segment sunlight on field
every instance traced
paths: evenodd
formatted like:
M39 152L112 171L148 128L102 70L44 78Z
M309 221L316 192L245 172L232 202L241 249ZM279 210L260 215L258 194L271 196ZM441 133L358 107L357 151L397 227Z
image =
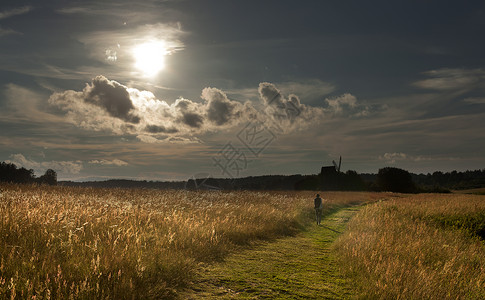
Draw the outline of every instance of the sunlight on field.
M199 263L221 259L229 252L259 240L294 234L312 221L313 192L214 192L71 188L6 185L1 187L0 206L0 298L30 298L35 295L42 298L145 298L170 297L190 281ZM326 209L375 200L377 196L365 193L328 193Z
M394 299L398 298L409 299L483 299L485 295L485 242L479 237L485 227L485 200L484 196L468 195L444 195L422 194L409 196L367 206L350 221L348 230L341 238L336 248L341 257L342 265L360 286L364 296L369 298Z

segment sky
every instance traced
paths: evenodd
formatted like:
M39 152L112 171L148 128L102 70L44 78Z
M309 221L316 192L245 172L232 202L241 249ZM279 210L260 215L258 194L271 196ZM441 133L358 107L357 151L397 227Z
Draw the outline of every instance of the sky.
M360 173L376 173L382 167L397 167L416 173L426 173L485 169L485 1L271 1L185 0L145 1L40 1L4 0L0 6L0 160L34 170L38 177L50 168L57 172L59 180L83 181L116 178L147 180L185 180L196 177L230 178L263 175L318 174L320 168L342 158L341 171L354 170Z

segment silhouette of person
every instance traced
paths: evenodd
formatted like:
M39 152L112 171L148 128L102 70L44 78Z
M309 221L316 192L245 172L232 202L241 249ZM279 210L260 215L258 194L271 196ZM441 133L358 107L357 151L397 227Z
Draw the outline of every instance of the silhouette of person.
M323 206L323 201L319 194L317 194L315 199L314 200L314 207L316 215L316 219L317 225L320 225L321 221Z

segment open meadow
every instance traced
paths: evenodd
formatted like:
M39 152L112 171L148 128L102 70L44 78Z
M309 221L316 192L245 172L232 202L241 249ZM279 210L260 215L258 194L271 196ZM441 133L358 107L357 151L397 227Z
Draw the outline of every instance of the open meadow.
M201 265L223 261L226 256L248 248L258 241L271 241L284 236L294 236L303 230L313 227L313 192L191 191L180 190L102 189L15 185L1 185L0 197L0 298L21 299L43 298L70 299L122 299L173 298L190 285ZM406 298L464 298L477 299L484 294L485 272L484 243L479 237L485 210L485 197L475 195L405 195L386 193L346 192L331 192L323 194L326 201L324 216L345 207L365 204L350 222L334 249L342 261L342 269L357 283L363 296L388 298L402 295Z

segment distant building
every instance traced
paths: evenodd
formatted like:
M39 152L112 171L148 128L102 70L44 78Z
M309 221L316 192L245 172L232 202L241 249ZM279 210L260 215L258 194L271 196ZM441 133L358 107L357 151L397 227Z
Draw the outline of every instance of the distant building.
M324 177L330 176L334 176L338 173L336 167L332 165L333 166L323 166L321 169L320 175Z
M319 175L320 179L320 183L321 189L326 190L332 190L339 189L341 186L341 178L340 173L341 161L341 157L340 157L338 165L335 161L333 161L333 165L329 166L325 166L321 167L321 171Z

